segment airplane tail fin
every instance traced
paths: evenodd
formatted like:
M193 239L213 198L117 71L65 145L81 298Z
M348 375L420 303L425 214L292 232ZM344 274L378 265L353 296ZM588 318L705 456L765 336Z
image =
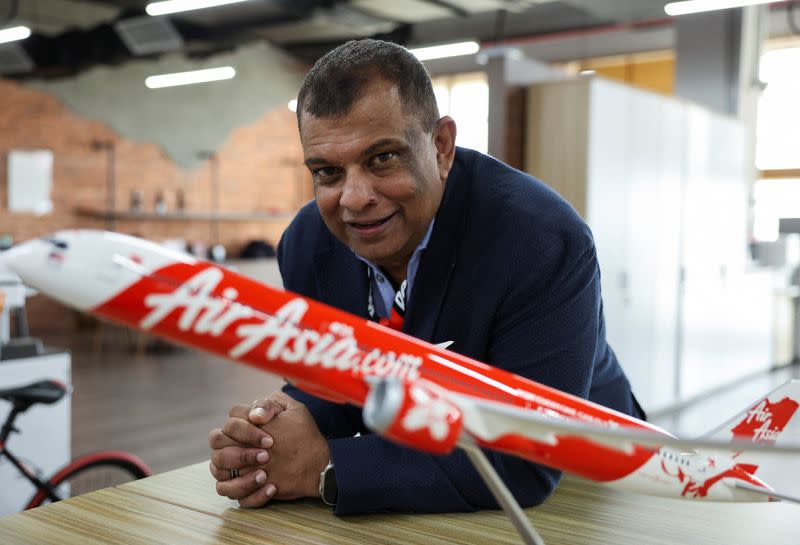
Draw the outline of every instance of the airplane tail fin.
M742 441L772 445L791 444L796 445L800 444L800 380L791 380L755 402L708 434L703 438L734 441ZM780 492L796 498L800 496L800 461L797 457L771 453L767 450L739 452L732 448L734 457L738 463L756 466L754 474Z

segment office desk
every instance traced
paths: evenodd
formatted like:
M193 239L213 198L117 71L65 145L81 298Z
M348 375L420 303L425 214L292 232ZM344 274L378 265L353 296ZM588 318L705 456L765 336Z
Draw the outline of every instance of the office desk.
M37 509L0 518L0 541L3 545L30 544L86 545L93 543L144 544L279 544L284 545L351 544L447 544L517 544L521 542L502 512L488 511L466 514L424 515L398 514L363 515L339 518L318 501L277 502L264 509L248 510L236 508L235 503L216 495L206 464L202 463ZM578 479L567 477L546 504L526 511L548 545L646 544L797 545L800 541L800 507L789 504L716 504L673 500L621 493Z

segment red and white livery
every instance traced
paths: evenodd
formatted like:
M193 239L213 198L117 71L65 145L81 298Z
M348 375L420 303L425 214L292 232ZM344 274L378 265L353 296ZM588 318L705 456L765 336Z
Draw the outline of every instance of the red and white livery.
M782 486L788 475L799 475L797 457L778 451L800 436L800 382L792 381L756 402L702 441L684 442L656 426L474 360L294 294L262 284L217 265L133 237L102 231L74 230L27 242L2 254L2 259L25 283L79 310L285 377L299 387L330 400L363 406L366 425L396 442L441 455L469 440L484 448L505 452L626 490L677 498L734 501L772 500L789 497L798 490L776 491L769 485L780 474ZM760 444L771 448L750 450Z

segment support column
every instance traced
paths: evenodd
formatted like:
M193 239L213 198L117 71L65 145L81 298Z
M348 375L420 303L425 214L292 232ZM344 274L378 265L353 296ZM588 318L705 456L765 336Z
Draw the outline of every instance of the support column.
M504 55L488 57L486 71L489 94L488 123L488 154L502 161L506 161L506 133L507 111L507 86L505 74L505 66L506 60Z
M752 233L752 200L753 186L757 178L755 159L757 112L758 103L763 87L759 79L759 69L764 39L768 34L768 11L766 6L751 6L745 8L724 10L679 17L675 19L676 37L676 78L675 93L719 113L738 117L747 128L747 146L745 150L747 164L751 166L750 184L748 188L748 204L747 231L749 237Z
M700 104L714 111L725 114L737 115L738 111L742 23L742 9L729 9L677 17L675 18L676 40L676 73L675 94Z
M751 6L743 9L740 55L740 68L737 113L747 128L747 164L751 166L751 182L748 187L747 230L748 239L752 241L754 219L753 217L754 187L759 175L756 166L756 148L758 103L764 88L759 76L760 64L764 41L769 32L768 26L769 14L767 6Z

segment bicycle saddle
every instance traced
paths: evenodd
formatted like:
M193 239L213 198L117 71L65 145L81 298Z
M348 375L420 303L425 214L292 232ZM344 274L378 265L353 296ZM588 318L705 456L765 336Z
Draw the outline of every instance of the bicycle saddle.
M8 389L0 389L0 398L4 399L23 409L25 409L36 403L52 404L61 399L67 391L67 387L60 382L51 379L39 381L24 386Z

